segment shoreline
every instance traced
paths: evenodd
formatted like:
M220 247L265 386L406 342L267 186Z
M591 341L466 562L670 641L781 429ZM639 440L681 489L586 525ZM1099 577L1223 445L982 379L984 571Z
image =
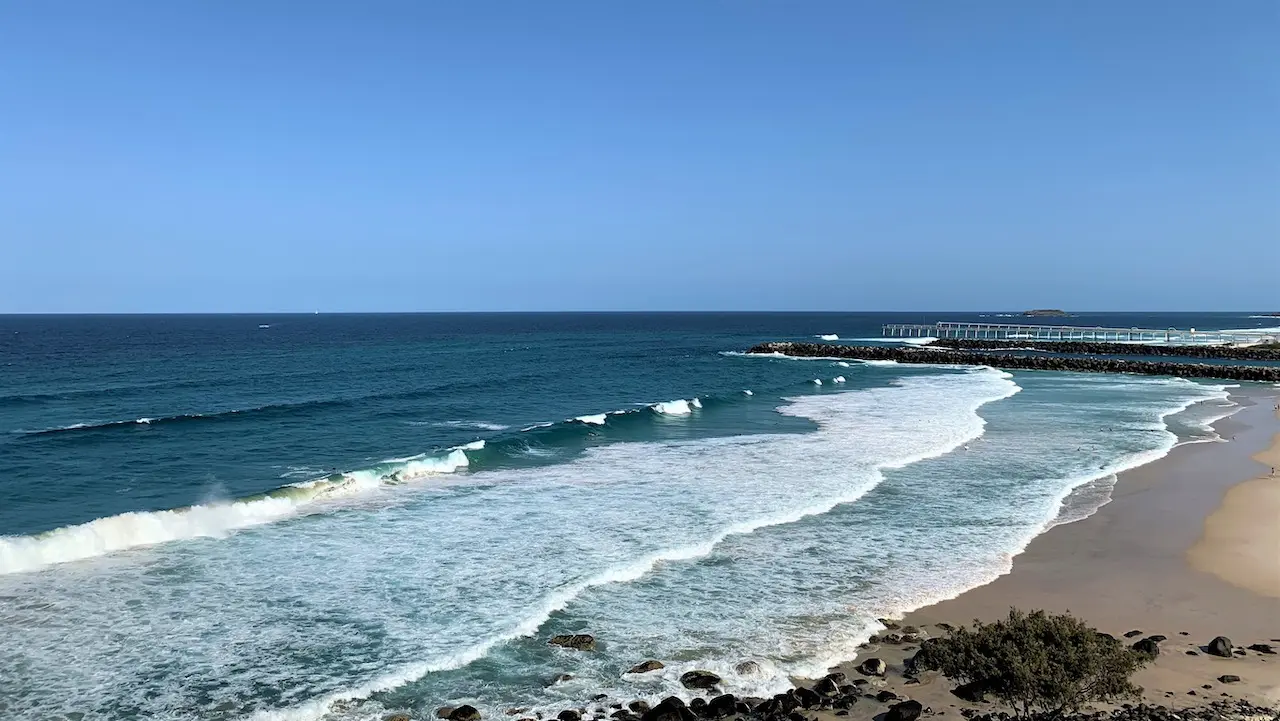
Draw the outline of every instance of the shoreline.
M949 599L910 611L892 625L900 625L899 634L918 629L922 637L945 635L945 627L1004 618L1010 607L1072 613L1100 630L1120 638L1132 630L1165 636L1158 660L1136 674L1133 681L1144 688L1142 701L1176 708L1199 707L1215 700L1243 700L1270 707L1280 704L1280 657L1250 650L1229 660L1206 655L1199 648L1221 634L1240 647L1263 642L1280 648L1280 532L1280 475L1270 476L1272 465L1280 472L1280 412L1274 411L1280 391L1267 385L1233 389L1230 400L1243 406L1238 412L1210 424L1224 442L1180 444L1160 459L1119 473L1109 501L1083 519L1049 526L1013 558L1011 571ZM965 702L950 693L951 683L927 674L913 680L903 677L904 661L916 651L914 644L889 643L892 633L872 638L853 659L832 668L855 678L857 665L872 657L885 660L890 671L872 684L941 711L954 707L984 712L998 710L991 704ZM873 703L852 712L851 719L870 719L885 707ZM1216 678L1228 673L1241 677L1241 681L1223 685Z

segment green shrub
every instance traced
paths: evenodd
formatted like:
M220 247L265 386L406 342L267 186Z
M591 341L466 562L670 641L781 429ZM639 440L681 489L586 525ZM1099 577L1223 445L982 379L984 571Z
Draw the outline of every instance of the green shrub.
M1129 650L1116 639L1099 633L1071 615L1049 615L1042 611L1022 612L1012 608L1007 619L988 624L975 621L974 627L950 630L947 637L925 641L916 657L917 668L937 670L944 675L967 686L974 694L994 697L1025 717L1037 712L1053 716L1078 710L1089 702L1108 702L1136 696L1140 690L1129 682L1131 675L1149 659Z

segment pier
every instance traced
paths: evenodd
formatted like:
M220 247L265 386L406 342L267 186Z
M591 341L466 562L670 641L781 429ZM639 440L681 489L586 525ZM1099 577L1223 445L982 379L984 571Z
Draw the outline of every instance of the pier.
M938 322L934 324L889 324L882 326L882 336L892 338L909 337L951 339L1115 342L1186 344L1248 344L1278 340L1276 333L1259 331L1199 331L1195 329L1175 329L1114 328L1075 326L954 322Z

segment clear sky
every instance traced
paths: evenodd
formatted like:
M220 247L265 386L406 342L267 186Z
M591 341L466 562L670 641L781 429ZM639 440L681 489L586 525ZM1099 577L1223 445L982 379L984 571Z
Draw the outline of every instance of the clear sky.
M121 312L709 309L1017 309L1280 310L1280 2L1269 0L904 1L432 2L42 0L0 3L0 312L75 311Z

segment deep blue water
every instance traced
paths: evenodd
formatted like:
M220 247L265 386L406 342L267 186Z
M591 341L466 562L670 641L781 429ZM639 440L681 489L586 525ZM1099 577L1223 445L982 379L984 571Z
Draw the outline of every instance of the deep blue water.
M762 691L851 652L880 614L897 612L986 581L1054 517L1085 515L1105 500L1114 471L1161 456L1177 441L1213 440L1206 423L1228 411L1223 385L1176 380L751 358L737 354L758 342L838 334L842 339L877 338L881 323L988 319L990 314L698 314L0 316L0 627L10 639L0 654L0 716L24 719L76 712L91 718L378 718L392 708L423 715L448 700L469 699L485 708L566 703L593 689L630 696L673 692L679 670L692 664L724 670L731 687ZM1239 314L1080 315L1060 322L1083 325L1219 328L1275 327L1280 321ZM545 647L546 634L586 629L608 640L599 654L568 656ZM644 656L669 660L670 672L639 680L621 673ZM766 668L760 678L733 678L731 668L744 657ZM546 679L567 668L580 680L548 689ZM903 577L894 568L907 562L937 572Z

